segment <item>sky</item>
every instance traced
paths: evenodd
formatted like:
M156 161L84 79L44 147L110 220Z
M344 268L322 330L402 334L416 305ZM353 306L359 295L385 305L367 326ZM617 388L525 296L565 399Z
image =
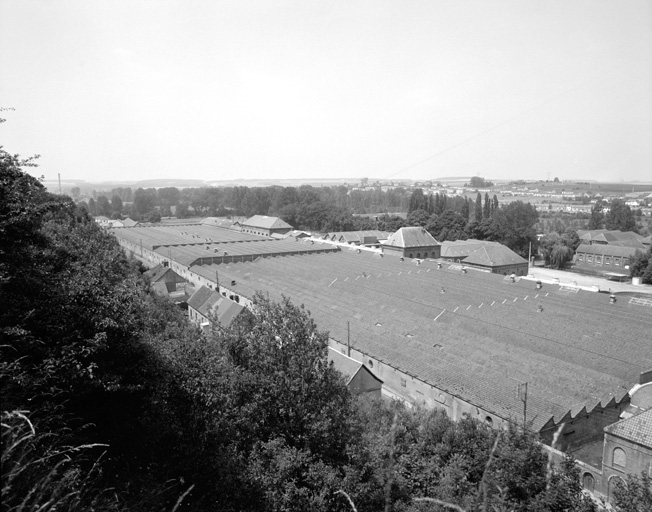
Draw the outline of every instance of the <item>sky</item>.
M0 143L9 153L40 154L40 167L32 173L50 179L105 181L188 178L208 180L261 179L375 178L393 180L477 175L490 179L580 179L606 181L652 181L652 3L648 0L294 0L127 0L0 0L0 107L14 109L0 112Z

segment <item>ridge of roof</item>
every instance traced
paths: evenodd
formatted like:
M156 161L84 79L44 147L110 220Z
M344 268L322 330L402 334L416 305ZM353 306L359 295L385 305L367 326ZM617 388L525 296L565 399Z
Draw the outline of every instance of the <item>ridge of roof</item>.
M278 217L273 217L261 215L255 215L240 223L243 225L258 227L267 229L286 228L291 228L293 227Z
M402 227L393 234L389 236L385 245L404 248L431 246L439 246L441 245L424 227Z

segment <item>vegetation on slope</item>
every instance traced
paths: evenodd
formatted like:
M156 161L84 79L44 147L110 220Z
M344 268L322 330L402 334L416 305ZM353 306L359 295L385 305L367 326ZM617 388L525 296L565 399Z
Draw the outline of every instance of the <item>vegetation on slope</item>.
M197 510L267 510L378 511L444 510L440 501L468 510L591 510L592 506L580 493L577 473L570 460L553 470L531 434L517 431L497 432L468 418L455 424L440 412L407 409L403 404L356 400L350 395L342 378L327 361L327 335L319 331L306 311L285 301L277 305L257 296L255 307L228 329L217 329L206 337L188 323L181 309L150 294L139 263L127 260L114 238L96 226L69 198L48 194L37 180L21 170L28 163L0 150L0 289L4 308L0 310L2 427L2 509L10 511L45 510Z

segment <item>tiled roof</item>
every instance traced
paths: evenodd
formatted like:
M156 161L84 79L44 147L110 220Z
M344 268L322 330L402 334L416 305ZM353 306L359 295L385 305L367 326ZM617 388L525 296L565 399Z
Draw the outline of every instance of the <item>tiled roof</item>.
M497 242L492 242L473 240L466 240L468 241L442 242L441 258L456 258L463 259L464 263L472 264L491 267L516 264L528 264L526 260L505 246Z
M634 442L652 449L652 409L650 409L631 417L608 426L604 429L606 433Z
M188 306L196 310L205 317L209 317L211 314L216 315L218 323L223 326L228 326L233 320L245 307L221 295L215 291L203 285L199 290L196 291L188 301Z
M440 244L425 228L419 227L403 227L390 236L389 236L385 245L404 248L434 246L439 246Z
M193 308L199 311L202 306L206 303L212 294L216 293L215 291L205 286L202 286L192 295L188 301L188 306Z
M599 230L578 230L577 233L581 240L588 241L594 241L610 243L615 241L634 240L640 240L644 237L631 231L625 232L618 230L609 230L601 229Z
M346 342L348 320L352 347L400 370L505 418L522 416L522 405L516 393L517 383L528 382L528 418L533 418L533 429L539 429L553 417L558 423L571 410L575 415L585 407L588 411L611 400L620 401L638 380L640 372L652 367L651 339L652 323L648 311L621 301L613 306L603 294L583 292L570 296L560 293L557 285L546 285L539 291L530 280L507 285L502 276L480 272L462 274L456 267L437 269L437 264L426 261L417 266L391 258L380 259L371 254L343 251L318 255L260 259L255 262L191 267L192 271L210 280L218 268L221 279L236 280L238 294L249 298L258 290L268 293L271 300L280 300L284 294L297 304L305 304L320 329L329 330L331 338Z
M242 222L241 225L245 226L249 226L261 228L266 229L292 229L292 226L287 223L281 219L277 217L273 217L260 215L256 215Z

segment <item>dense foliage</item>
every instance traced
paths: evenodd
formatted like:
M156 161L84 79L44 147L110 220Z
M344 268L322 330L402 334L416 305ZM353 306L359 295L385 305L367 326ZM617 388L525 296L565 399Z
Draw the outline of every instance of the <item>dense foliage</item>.
M468 418L455 424L441 412L406 408L402 403L353 399L341 375L327 362L327 335L319 331L306 311L287 302L271 303L261 297L228 329L219 328L206 336L189 324L179 308L150 294L139 263L127 260L113 237L96 226L69 198L48 194L39 182L20 168L30 163L0 151L0 290L4 306L0 314L1 351L0 376L2 407L2 510L148 510L351 511L351 501L359 511L395 510L399 511L444 510L437 505L420 499L442 500L470 510L590 511L591 505L581 497L576 469L570 460L554 470L531 434L517 431L499 432Z

